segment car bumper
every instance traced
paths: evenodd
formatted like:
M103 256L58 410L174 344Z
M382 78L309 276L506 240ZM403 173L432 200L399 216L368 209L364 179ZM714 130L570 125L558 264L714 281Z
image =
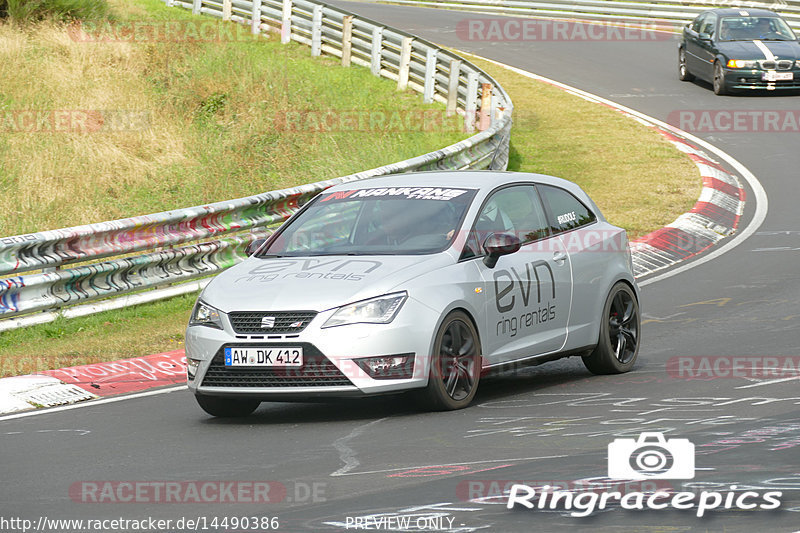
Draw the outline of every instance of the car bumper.
M762 78L765 71L759 70L731 69L724 69L725 75L725 84L726 88L736 90L800 90L800 71L796 70L792 71L777 71L780 72L793 72L793 80L766 81Z
M400 312L390 324L355 324L326 328L321 327L334 311L319 313L303 331L295 334L269 335L243 335L235 333L227 317L223 318L224 330L202 326L188 326L186 334L186 357L198 362L194 376L188 376L188 387L194 394L227 397L256 398L266 401L301 401L329 397L354 397L396 392L427 386L431 344L439 316L430 309L410 297ZM303 347L304 366L271 368L259 367L226 367L224 363L224 348L229 346L246 347ZM413 365L406 376L397 379L373 378L355 362L360 358L406 354L413 355Z

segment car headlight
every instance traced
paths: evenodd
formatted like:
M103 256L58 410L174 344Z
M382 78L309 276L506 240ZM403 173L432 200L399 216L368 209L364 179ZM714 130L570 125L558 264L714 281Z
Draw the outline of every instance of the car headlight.
M796 60L795 63L795 68L796 68L800 69L800 60Z
M362 323L373 323L384 324L392 321L400 309L407 298L407 294L404 290L403 292L394 293L358 302L341 307L323 324L322 328L325 328L349 324Z
M752 69L757 67L757 61L753 60L746 60L730 59L727 63L727 68L748 68Z
M223 329L221 318L221 312L199 300L193 309L189 325L194 326L199 325L206 326L218 329Z

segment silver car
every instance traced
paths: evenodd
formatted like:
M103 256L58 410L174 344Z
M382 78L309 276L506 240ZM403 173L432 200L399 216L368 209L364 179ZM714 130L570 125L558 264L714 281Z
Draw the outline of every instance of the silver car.
M601 374L627 372L635 363L639 346L640 322L638 295L625 231L606 222L596 205L576 184L557 178L534 174L487 171L453 171L395 175L336 185L311 200L265 242L257 242L247 250L250 258L215 277L203 291L194 307L186 334L189 388L205 411L214 416L246 416L263 401L307 401L319 397L375 395L410 390L434 410L465 408L474 398L482 373L522 363L535 364L573 355L580 356L590 372Z

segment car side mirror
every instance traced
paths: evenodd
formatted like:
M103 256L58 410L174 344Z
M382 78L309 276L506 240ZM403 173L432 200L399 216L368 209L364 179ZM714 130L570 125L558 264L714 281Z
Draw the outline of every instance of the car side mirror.
M484 264L489 268L494 268L498 260L501 256L511 254L517 252L521 247L521 241L515 236L510 234L500 233L493 233L488 235L483 244L483 247L487 254L484 258Z
M248 244L246 248L245 252L248 257L252 256L266 241L266 239L255 239Z
M702 41L711 41L711 34L705 33L699 33L698 35L698 39Z

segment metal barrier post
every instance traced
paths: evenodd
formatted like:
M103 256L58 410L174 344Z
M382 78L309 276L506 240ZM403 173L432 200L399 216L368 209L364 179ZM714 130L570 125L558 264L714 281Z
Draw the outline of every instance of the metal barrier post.
M465 106L465 114L464 118L465 126L465 131L469 133L473 133L475 126L476 112L477 108L478 78L478 72L470 71L467 77L468 79Z
M491 121L491 112L492 90L493 87L491 83L481 83L481 101L478 127L479 131L483 131L490 127Z
M322 37L321 37L323 9L323 5L316 5L313 10L312 17L312 33L311 56L321 56L321 51Z
M437 62L437 51L433 48L428 48L426 54L426 67L423 94L423 102L429 104L433 102L435 89L435 77Z
M458 90L461 64L461 60L451 60L450 65L447 102L446 107L446 115L451 116L456 113L457 106Z
M342 66L349 67L351 62L351 47L353 17L352 15L348 15L343 18L342 27Z
M260 34L261 16L261 10L262 0L252 0L252 34Z
M383 27L374 27L372 34L371 61L371 71L373 75L380 76L382 53Z
M402 40L398 74L398 81L397 90L404 90L407 88L408 84L413 37L404 37Z
M291 39L291 28L292 6L292 0L283 0L282 18L281 35L281 42L284 44L289 43Z

